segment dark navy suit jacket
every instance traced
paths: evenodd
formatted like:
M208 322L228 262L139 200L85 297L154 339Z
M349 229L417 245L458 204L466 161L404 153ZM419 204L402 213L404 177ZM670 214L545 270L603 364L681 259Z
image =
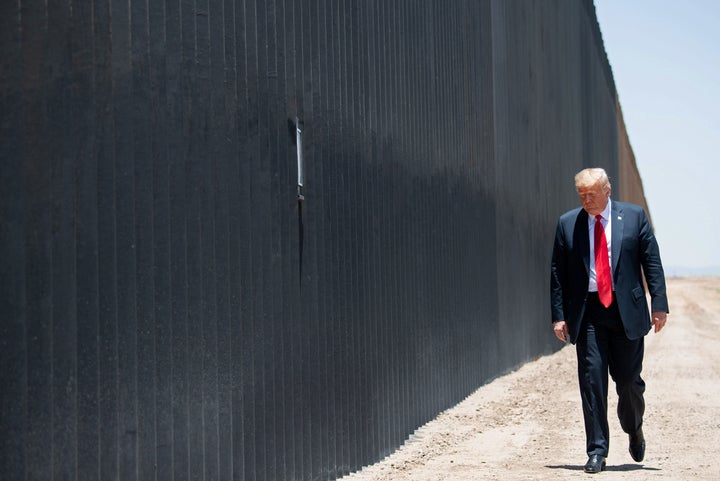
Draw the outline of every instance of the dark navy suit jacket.
M643 278L643 270L651 299L652 312L669 312L668 307L664 273L657 243L644 210L640 206L611 200L612 243L611 252L614 293L626 334L629 339L639 339L649 332L651 324ZM566 320L571 342L575 342L582 322L588 293L590 254L588 215L584 209L578 208L561 215L558 222L554 244L551 269L551 308L553 321Z

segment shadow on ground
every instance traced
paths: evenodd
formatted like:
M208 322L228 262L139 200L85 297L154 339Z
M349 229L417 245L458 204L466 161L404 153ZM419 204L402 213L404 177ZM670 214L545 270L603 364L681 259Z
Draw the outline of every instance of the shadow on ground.
M606 471L628 472L633 471L662 471L658 468L651 467L635 464L624 464L622 465L609 465L606 467ZM573 471L583 471L585 465L546 465L545 467L549 469L561 469Z

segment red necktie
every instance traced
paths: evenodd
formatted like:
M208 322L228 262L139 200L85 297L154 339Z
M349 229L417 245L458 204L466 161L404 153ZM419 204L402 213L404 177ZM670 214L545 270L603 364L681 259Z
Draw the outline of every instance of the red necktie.
M601 222L602 216L597 214L594 232L595 264L596 278L600 302L607 308L612 304L612 284L609 264L607 243L604 229Z

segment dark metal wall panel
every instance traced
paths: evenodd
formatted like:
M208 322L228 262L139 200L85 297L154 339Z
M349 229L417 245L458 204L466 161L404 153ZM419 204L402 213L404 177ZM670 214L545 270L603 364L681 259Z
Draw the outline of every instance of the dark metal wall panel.
M493 377L554 347L545 317L550 239L557 214L575 205L571 176L582 167L599 164L619 175L615 92L591 2L550 1L187 0L74 3L25 0L3 9L0 27L0 188L0 312L0 479L277 480L334 479L390 454L415 429ZM305 162L304 201L297 202L296 119L302 120L302 152Z
M590 16L591 2L493 1L493 71L495 78L495 140L497 203L499 317L509 328L503 329L498 338L500 352L509 356L502 364L512 363L511 358L520 354L529 358L537 350L539 339L548 342L543 349L551 349L542 324L526 321L535 316L534 308L545 303L546 291L527 288L528 283L543 282L550 256L546 243L538 240L551 238L557 214L577 204L572 182L573 175L586 166L604 166L613 177L617 169L617 146L616 121L611 105L615 96L614 88L606 82L607 61L596 44L594 8ZM521 341L514 333L524 329L530 335ZM524 302L517 302L518 291L522 293Z
M495 141L497 209L496 213L499 317L505 325L496 339L502 365L508 365L517 354L528 357L537 351L540 339L547 342L543 349L552 348L543 331L547 326L527 321L538 315L532 311L539 305L543 305L547 290L528 287L536 283L545 285L549 253L544 239L551 239L559 205L572 206L572 175L584 165L581 151L583 115L580 59L584 56L577 46L584 34L581 24L584 12L579 2L563 2L563 8L549 2L494 1L492 6L493 22L493 64L495 100ZM514 334L520 330L529 330L528 337L521 340ZM519 294L524 301L518 303Z
M0 18L0 158L3 162L0 166L0 273L0 354L0 453L0 473L16 473L24 475L28 454L28 421L26 416L28 405L27 377L29 373L27 359L28 312L26 308L26 266L25 259L28 251L25 235L25 225L28 215L28 195L25 185L25 165L20 159L26 154L25 135L21 121L31 116L27 111L28 107L23 98L23 84L28 76L23 69L24 61L22 36L20 35L22 22L19 5L4 6ZM32 45L25 45L24 50L31 49Z

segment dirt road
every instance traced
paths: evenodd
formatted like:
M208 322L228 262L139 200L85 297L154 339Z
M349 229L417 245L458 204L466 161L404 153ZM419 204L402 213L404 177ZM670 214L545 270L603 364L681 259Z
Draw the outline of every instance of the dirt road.
M643 376L647 385L644 429L647 441L646 457L642 463L634 463L627 451L627 437L622 431L615 415L616 396L612 387L609 402L611 441L607 471L596 475L582 472L586 459L581 409L576 378L575 348L569 345L553 355L544 357L482 387L464 401L421 428L404 446L383 461L343 479L347 481L437 480L575 480L589 477L603 481L676 480L720 480L720 307L720 278L672 278L667 282L671 312L666 328L660 333L647 335Z

